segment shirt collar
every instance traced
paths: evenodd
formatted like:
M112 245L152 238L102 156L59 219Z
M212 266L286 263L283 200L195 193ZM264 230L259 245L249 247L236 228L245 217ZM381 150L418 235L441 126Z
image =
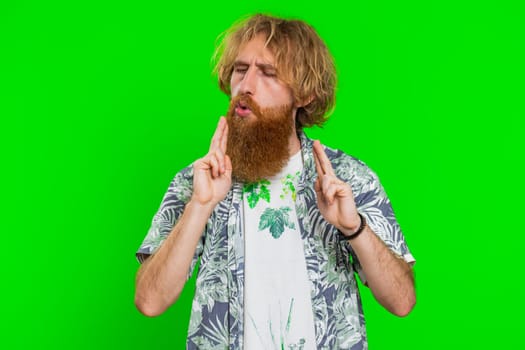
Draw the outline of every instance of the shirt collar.
M303 130L298 131L298 136L300 140L303 160L303 177L305 181L309 182L314 180L317 176L315 168L315 163L313 153L313 140L307 137Z

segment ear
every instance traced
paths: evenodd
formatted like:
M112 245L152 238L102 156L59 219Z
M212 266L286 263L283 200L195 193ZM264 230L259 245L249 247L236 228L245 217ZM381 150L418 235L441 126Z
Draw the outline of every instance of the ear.
M315 98L315 96L313 95L311 95L306 98L302 100L297 102L295 106L297 109L303 107L304 107L311 103Z

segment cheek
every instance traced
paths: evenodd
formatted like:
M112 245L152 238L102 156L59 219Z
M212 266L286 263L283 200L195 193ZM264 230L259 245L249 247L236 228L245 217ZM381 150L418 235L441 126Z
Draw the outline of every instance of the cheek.
M280 81L273 81L271 85L272 85L271 88L278 97L279 95L279 100L282 102L288 102L292 100L292 92L291 88L287 86L287 85Z
M231 76L230 83L230 89L232 97L236 95L239 89L239 87L241 79L237 76L235 74Z
M277 93L279 105L291 105L293 102L293 100L291 92L287 89L280 89Z
M236 94L238 89L237 86L239 85L235 84L232 80L230 83L230 87L231 97L234 97Z
M285 85L277 81L271 81L266 84L265 89L268 93L268 95L272 97L272 101L274 105L278 105L289 104L291 103L292 97L291 90Z

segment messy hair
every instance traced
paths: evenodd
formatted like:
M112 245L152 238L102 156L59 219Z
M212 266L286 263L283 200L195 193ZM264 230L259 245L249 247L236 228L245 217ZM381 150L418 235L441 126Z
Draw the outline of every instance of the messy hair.
M332 57L323 41L311 26L301 20L288 20L261 14L256 14L235 24L218 38L219 42L213 58L215 62L214 72L218 75L220 89L227 95L231 95L231 88L230 83L236 58L241 46L249 41L259 34L264 34L266 38L266 45L275 57L278 78L290 87L295 101L299 101L306 104L297 110L296 124L298 128L309 127L315 125L321 126L332 112L335 105L335 96L336 76L334 63Z

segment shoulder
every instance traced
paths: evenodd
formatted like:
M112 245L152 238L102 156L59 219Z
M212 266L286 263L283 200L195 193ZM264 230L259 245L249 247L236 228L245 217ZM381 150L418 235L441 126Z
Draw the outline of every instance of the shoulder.
M373 170L363 161L338 149L336 149L323 145L326 153L331 162L337 177L345 181L360 182L365 182L376 181L377 176Z
M353 189L368 187L374 187L378 185L379 180L375 172L363 161L339 149L336 149L323 144L325 152L331 163L337 177L344 181L352 184ZM306 169L310 166L315 170L315 167L313 157L313 140L306 136L304 132L300 134L301 144L303 151L303 156Z
M173 186L186 186L188 181L191 183L193 178L193 164L191 164L186 167L182 169L177 173L175 175L172 181L171 182L170 187Z
M170 205L175 201L184 203L184 204L188 201L192 194L193 190L193 165L189 165L178 172L174 177L170 183L168 190L164 198L163 203Z
M359 159L347 154L340 150L329 148L324 149L331 162L337 177L351 186L355 199L357 205L362 205L366 203L373 203L377 202L388 201L387 196L378 176L369 166Z

